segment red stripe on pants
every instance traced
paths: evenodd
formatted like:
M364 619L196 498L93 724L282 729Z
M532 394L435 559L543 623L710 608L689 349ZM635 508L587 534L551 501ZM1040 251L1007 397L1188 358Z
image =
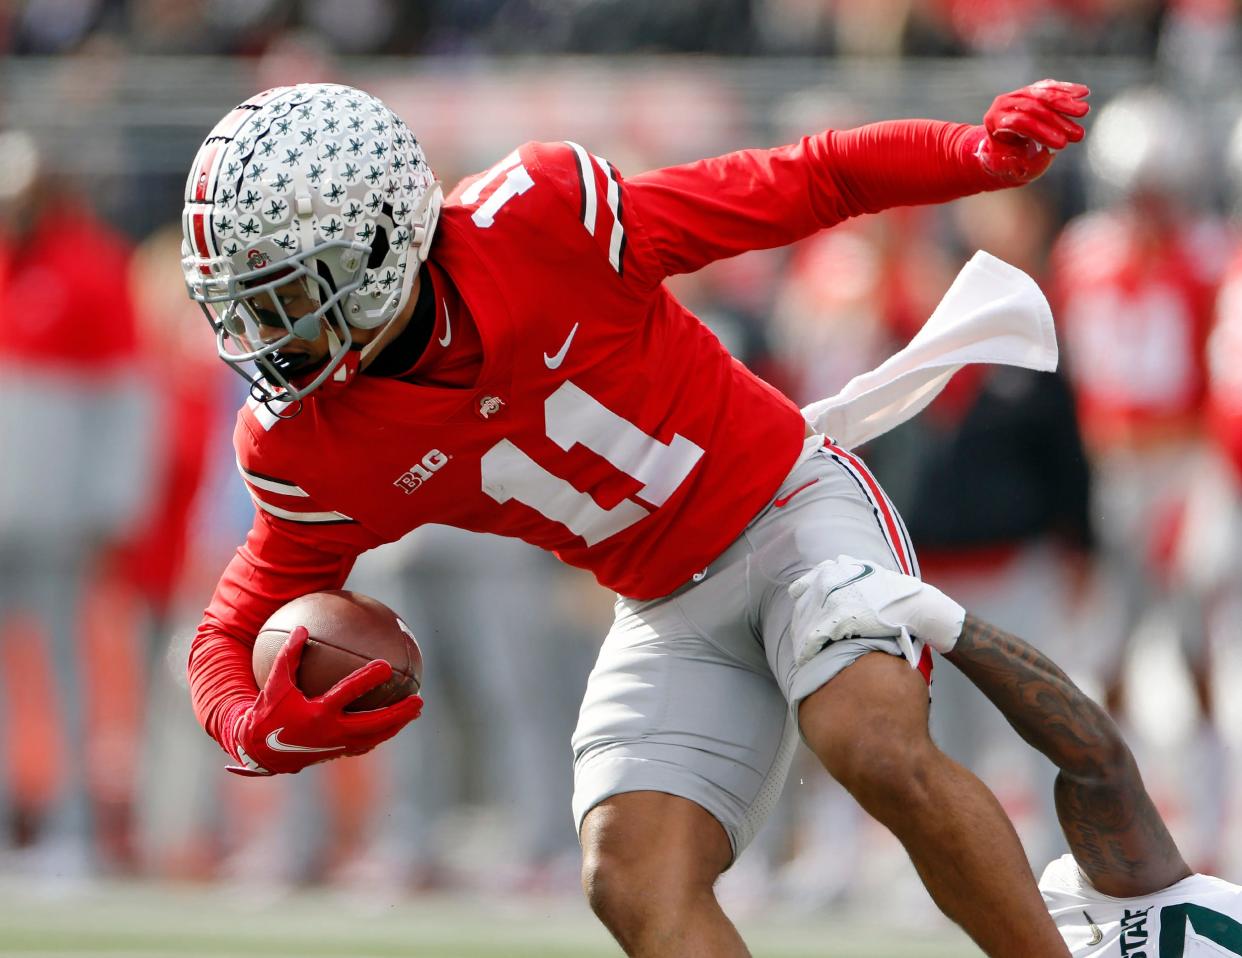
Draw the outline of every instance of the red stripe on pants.
M904 574L911 576L913 567L898 529L895 517L880 486L860 458L825 439L825 448L846 460L858 473L870 491L873 502L880 512L885 530Z

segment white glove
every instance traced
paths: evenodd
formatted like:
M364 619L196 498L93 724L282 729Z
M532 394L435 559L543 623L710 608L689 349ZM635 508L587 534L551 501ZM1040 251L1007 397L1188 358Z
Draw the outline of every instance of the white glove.
M962 630L966 610L938 589L917 579L883 569L871 563L840 554L836 561L826 560L792 583L788 590L795 601L792 626L798 665L804 664L831 642L850 637L898 637L908 658L914 659L909 639L911 634L943 654L952 650Z

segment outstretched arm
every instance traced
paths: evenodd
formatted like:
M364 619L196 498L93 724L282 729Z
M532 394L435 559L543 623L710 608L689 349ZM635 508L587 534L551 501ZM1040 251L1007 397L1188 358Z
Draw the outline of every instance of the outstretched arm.
M1134 897L1163 889L1191 874L1145 788L1135 760L1112 719L1044 655L1025 642L969 614L933 586L845 555L834 562L824 562L790 586L795 602L793 629L799 662L808 660L828 643L851 636L914 635L942 653L993 702L1021 737L1058 766L1055 794L1060 823L1076 860L1099 892L1116 897Z
M1052 161L1054 153L1084 136L1079 120L1088 112L1088 88L1080 84L1047 80L998 96L979 125L920 119L882 121L847 130L828 130L779 148L744 150L692 163L642 173L619 181L621 217L628 242L636 243L634 259L644 262L639 274L647 283L660 283L667 275L694 271L712 261L752 250L786 245L855 216L901 206L944 202L979 192L1019 186L1040 176ZM609 180L598 179L594 192L604 198L616 171L609 171Z
M1076 860L1097 890L1115 897L1134 897L1163 889L1191 874L1146 790L1132 754L1112 719L1077 687L1051 660L1022 640L967 613L959 639L946 658L962 671L997 707L1023 739L1051 760L1060 770L1054 786L1058 818Z

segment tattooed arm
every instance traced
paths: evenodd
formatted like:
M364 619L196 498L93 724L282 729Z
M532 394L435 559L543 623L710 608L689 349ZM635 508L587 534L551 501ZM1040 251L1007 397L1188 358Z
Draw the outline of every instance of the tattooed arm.
M1027 643L967 613L959 639L945 657L963 672L997 707L1021 737L1060 768L1054 788L1058 818L1075 858L1097 890L1115 897L1133 897L1160 890L1191 874L1148 794L1132 754L1109 715L1077 688L1055 664Z
M1061 825L1076 859L1097 890L1115 897L1134 897L1160 890L1191 874L1147 793L1133 756L1110 717L1070 681L1058 667L1027 643L965 612L960 605L927 583L842 554L835 562L822 562L788 587L795 600L792 628L800 662L810 658L830 642L853 636L902 636L913 658L910 633L944 655L993 702L1018 733L1059 768L1054 794Z

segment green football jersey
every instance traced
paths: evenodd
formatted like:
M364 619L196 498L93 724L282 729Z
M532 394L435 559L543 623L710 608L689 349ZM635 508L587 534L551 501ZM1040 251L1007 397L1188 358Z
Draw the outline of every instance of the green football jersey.
M1225 958L1242 955L1242 887L1211 876L1196 874L1161 891L1140 898L1122 899L1103 895L1094 888L1071 855L1066 855L1047 866L1040 881L1040 891L1074 958Z

